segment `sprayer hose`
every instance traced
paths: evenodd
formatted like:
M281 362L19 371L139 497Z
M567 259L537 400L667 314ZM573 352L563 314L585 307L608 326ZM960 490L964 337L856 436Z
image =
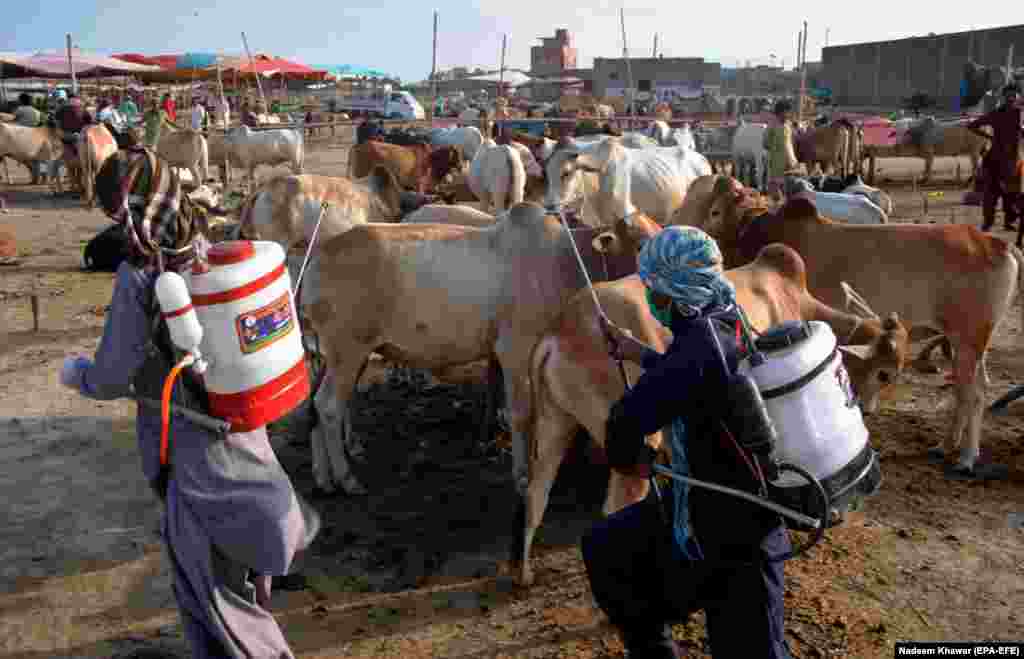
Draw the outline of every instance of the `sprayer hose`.
M174 383L183 368L184 368L194 361L191 355L187 355L180 362L173 367L165 379L162 391L161 404L161 427L160 460L161 466L167 466L169 448L170 404Z

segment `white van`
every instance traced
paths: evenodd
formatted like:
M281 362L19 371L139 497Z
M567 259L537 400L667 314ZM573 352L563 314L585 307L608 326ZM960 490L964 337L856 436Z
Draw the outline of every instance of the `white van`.
M425 112L423 108L413 95L405 91L391 92L384 112L385 116L390 119L417 120L421 120L425 119Z

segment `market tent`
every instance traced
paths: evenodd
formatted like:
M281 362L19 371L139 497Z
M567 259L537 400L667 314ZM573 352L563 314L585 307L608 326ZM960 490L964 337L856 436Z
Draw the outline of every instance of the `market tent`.
M67 51L51 51L38 53L9 62L4 62L4 77L27 77L70 78ZM159 67L129 62L111 57L86 52L79 49L72 49L71 56L76 76L87 77L111 75L124 75L158 71Z
M250 74L254 73L265 76L280 75L290 78L321 80L325 77L327 71L317 70L305 65L281 58L271 57L264 54L254 55L251 63L247 59L229 68L243 74Z

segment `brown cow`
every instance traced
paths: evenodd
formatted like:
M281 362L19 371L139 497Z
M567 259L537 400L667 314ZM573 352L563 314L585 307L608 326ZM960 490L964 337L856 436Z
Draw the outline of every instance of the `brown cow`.
M104 124L88 125L80 133L77 146L79 155L83 200L88 208L93 208L95 204L95 177L106 160L118 150L117 145L113 136Z
M957 403L950 432L944 443L932 448L930 453L952 459L955 448L961 447L955 470L960 475L971 475L980 450L981 428L988 379L985 369L985 355L997 325L1008 312L1024 274L1024 257L1018 249L969 225L918 225L908 224L858 225L832 222L819 216L812 200L803 196L792 197L775 215L734 181L713 203L713 214L722 219L707 231L719 241L728 266L735 267L750 262L765 245L778 242L796 249L806 260L809 291L827 304L841 304L845 294L840 283L846 281L880 308L896 311L908 326L923 325L947 335L953 347ZM865 402L865 411L873 412L878 400Z
M579 426L585 427L594 443L603 450L609 409L624 393L624 384L609 350L590 292L582 290L568 303L549 332L539 340L529 360L532 397L529 431L529 474L521 540L512 553L519 561L519 579L525 586L531 582L530 549L534 535L543 518L551 486ZM860 396L868 394L902 370L907 347L907 333L895 316L882 323L878 318L860 318L825 306L807 292L803 260L795 251L782 245L766 246L752 263L725 273L737 290L737 299L757 331L788 320L820 320L830 324L840 344L868 344L866 357L844 350L844 365L850 370L852 384ZM642 281L636 275L594 286L601 306L611 321L661 352L665 352L672 335L651 316ZM612 470L603 512L608 515L647 496L647 481ZM635 364L623 364L632 383L642 371ZM632 251L638 244L616 243L613 248ZM652 439L652 446L665 449L659 433ZM658 229L653 223L645 225L645 233L652 236Z
M434 147L424 144L418 144L402 146L373 140L351 147L349 154L349 178L365 178L373 168L379 165L385 167L394 174L400 185L408 189L413 189L422 194L432 189L452 171L459 171L462 165L462 157L458 149L453 146Z

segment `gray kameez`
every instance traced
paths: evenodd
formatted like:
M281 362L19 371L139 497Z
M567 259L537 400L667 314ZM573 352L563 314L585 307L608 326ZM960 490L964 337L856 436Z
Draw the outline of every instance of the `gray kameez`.
M319 517L296 494L270 446L265 428L249 432L227 434L225 439L180 417L172 417L170 435L171 472L162 529L173 571L173 587L194 658L292 658L294 656L273 616L255 603L255 588L250 579L257 575L286 575L295 554L309 546L319 529ZM118 269L112 302L94 364L83 371L78 388L84 396L105 400L133 395L132 383L145 359L152 332L152 321L147 312L156 272L138 269L126 262ZM145 475L152 484L159 476L160 413L140 405L137 418L137 439Z

